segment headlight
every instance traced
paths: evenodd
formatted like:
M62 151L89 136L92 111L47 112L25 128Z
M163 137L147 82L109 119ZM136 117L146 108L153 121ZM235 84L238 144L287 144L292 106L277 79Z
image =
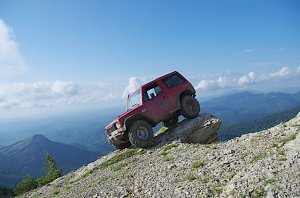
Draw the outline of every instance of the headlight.
M117 128L117 129L121 128L121 122L119 121L117 121L115 125Z

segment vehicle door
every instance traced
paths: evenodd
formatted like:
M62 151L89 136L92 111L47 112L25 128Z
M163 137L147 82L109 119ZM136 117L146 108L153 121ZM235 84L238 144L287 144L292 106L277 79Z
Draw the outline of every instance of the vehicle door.
M143 94L144 106L146 107L141 110L156 123L157 123L163 120L169 114L168 107L168 103L167 98L165 94L159 85L156 82L151 84L144 87L143 90Z

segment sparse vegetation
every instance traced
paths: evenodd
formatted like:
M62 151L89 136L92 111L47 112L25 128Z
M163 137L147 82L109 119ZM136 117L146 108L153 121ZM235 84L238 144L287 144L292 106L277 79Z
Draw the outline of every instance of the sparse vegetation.
M268 194L267 193L264 188L263 186L260 186L253 190L252 194L251 192L251 197L257 198L264 197Z
M58 189L54 189L52 193L53 196L57 196L60 192Z
M102 169L114 164L128 158L132 157L132 156L145 153L145 151L140 149L128 149L116 155L110 159L106 161L99 165L101 166L98 167L102 168Z
M158 153L160 154L158 155L165 156L168 154L166 151L162 151Z
M115 171L115 172L120 170L124 167L125 167L130 163L119 163L121 164L117 164L117 165L113 167L113 171Z
M190 182L196 179L197 178L194 174L190 173L184 176L184 180L186 180Z
M210 189L210 193L208 197L210 197L213 196L211 197L218 196L222 193L223 189L222 188L218 186L215 186Z
M216 142L209 144L205 144L205 146L206 148L217 149L217 142Z
M164 148L164 151L171 150L169 149L173 148L178 146L175 144L168 144L170 145L166 145Z
M296 139L297 136L299 132L296 132L294 133L284 137L280 140L280 142L285 143L286 143L292 140Z
M200 177L200 181L203 183L207 183L208 181L208 179L206 175L201 175Z
M282 156L277 160L282 161L286 161L286 157L284 156Z
M267 157L267 154L265 153L261 153L257 155L252 158L251 163L256 162L263 159Z
M196 169L201 167L205 165L204 164L202 161L197 161L192 164L192 168L195 168Z
M265 186L269 184L272 184L276 181L273 179L266 179L264 182L264 184Z
M279 148L278 144L274 143L270 146L273 148Z

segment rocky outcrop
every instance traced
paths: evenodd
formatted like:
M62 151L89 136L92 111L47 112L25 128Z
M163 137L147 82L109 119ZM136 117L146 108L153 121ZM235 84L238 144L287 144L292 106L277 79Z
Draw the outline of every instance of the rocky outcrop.
M193 119L189 120L186 119L179 123L175 128L171 128L167 130L163 133L156 136L155 138L155 142L159 143L158 147L164 145L173 141L178 140L183 143L197 143L206 144L211 143L217 140L217 131L219 128L221 124L221 120L218 118L210 114L200 114L199 116Z
M196 130L188 132L181 132L176 129L171 132L178 138L168 139L168 135L161 136L158 145L150 149L127 149L120 151L116 151L55 181L50 184L23 195L23 197L148 197L300 197L300 151L299 147L300 139L300 113L298 116L290 121L260 132L244 135L226 142L206 144L194 144L184 143L192 140ZM205 126L212 126L219 122L212 117L212 119L205 119L198 125L191 125L204 130ZM189 123L182 123L178 128L184 129Z

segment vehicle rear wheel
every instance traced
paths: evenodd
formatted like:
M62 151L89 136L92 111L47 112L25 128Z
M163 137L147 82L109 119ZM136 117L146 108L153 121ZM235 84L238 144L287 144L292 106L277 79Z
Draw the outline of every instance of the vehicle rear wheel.
M130 142L125 142L127 143L122 143L116 144L118 143L112 143L112 144L116 149L120 149L121 150L127 148L128 148L132 145L131 144Z
M190 119L197 117L200 111L200 107L199 103L196 98L192 97L194 96L186 95L188 96L184 96L181 100L181 113L185 118Z
M149 123L143 120L139 120L137 121L136 121L130 126L129 131L128 137L131 144L136 147L144 148L146 147L153 141L154 137L153 131L152 128Z
M163 126L167 127L168 128L172 127L176 125L178 121L178 116L175 116L169 119L170 120L163 121Z

